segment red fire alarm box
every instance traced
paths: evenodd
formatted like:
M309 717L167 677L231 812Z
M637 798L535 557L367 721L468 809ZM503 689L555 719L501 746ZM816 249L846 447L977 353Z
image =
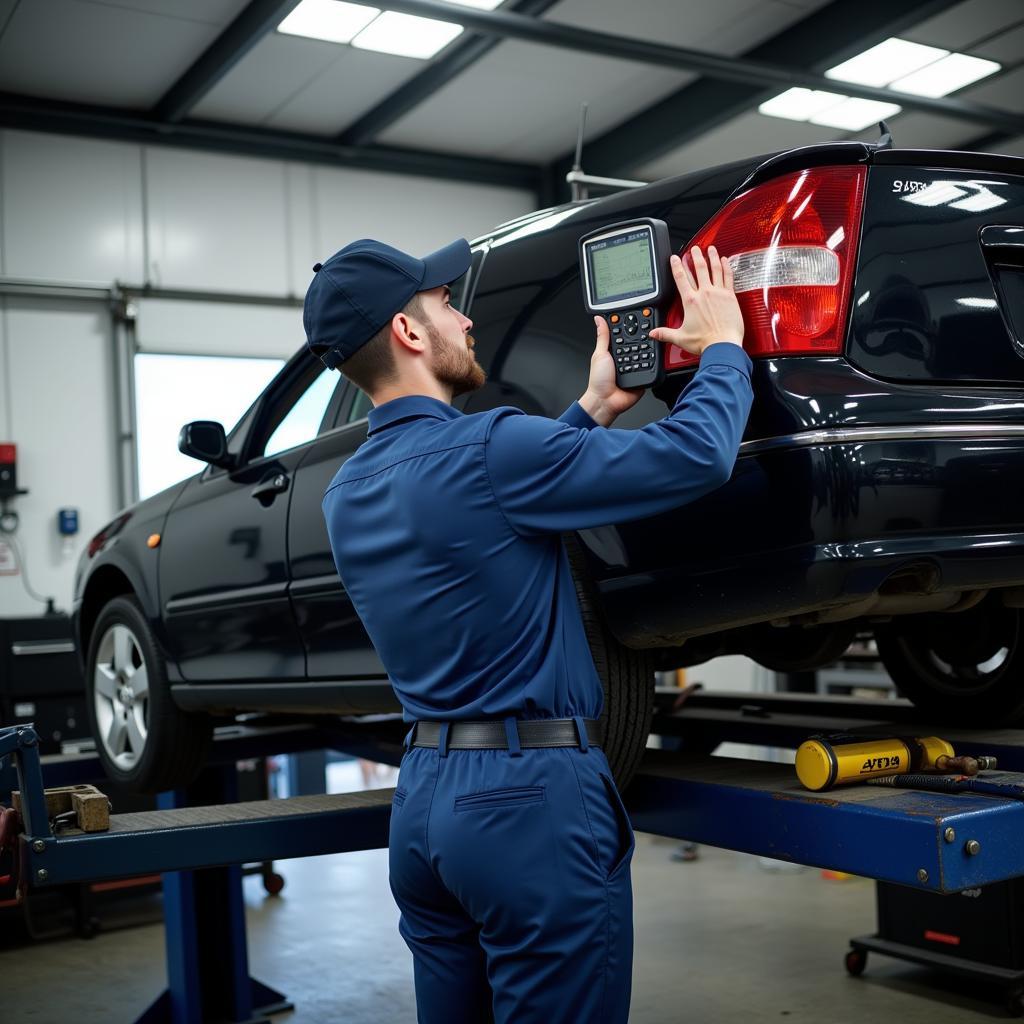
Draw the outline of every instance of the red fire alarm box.
M8 497L18 493L16 474L16 444L0 442L0 497Z

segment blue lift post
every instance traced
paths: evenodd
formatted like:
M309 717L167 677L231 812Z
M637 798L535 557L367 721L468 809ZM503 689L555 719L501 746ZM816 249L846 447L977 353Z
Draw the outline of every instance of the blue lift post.
M159 1024L221 1019L236 1022L265 1022L268 1015L295 1007L284 994L249 976L241 864L195 870L166 872L162 875L168 987L138 1019L138 1024ZM233 766L217 765L206 769L191 787L158 795L158 809L163 810L237 802L238 792L237 772Z

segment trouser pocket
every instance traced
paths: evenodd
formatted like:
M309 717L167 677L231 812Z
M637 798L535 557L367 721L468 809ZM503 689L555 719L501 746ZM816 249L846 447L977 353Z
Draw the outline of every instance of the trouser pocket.
M544 800L545 790L544 786L528 786L524 787L508 787L457 796L454 801L454 811L459 812L501 806L510 806L540 802Z
M630 822L629 817L617 788L611 777L601 771L600 776L610 802L615 821L618 839L616 853L606 877L610 880L623 870L631 859L635 846L635 835Z

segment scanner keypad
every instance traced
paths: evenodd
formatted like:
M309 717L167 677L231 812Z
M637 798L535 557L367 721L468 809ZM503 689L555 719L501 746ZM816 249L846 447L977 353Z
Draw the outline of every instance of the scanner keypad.
M611 316L611 350L619 375L648 371L655 367L655 361L658 357L657 342L649 336L649 331L657 325L656 315L651 308L631 310Z

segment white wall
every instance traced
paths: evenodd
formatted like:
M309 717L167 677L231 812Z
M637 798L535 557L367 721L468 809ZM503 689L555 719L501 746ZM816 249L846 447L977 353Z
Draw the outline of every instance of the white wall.
M10 277L110 285L114 280L142 282L143 220L141 157L140 147L88 140L10 131L0 133L0 201L3 213L1 274Z
M460 236L471 237L533 208L535 198L527 191L259 159L4 130L0 134L0 277L58 283L152 285L167 288L301 298L312 276L312 266L356 238L371 235L421 255ZM17 443L19 484L32 492L12 503L22 518L16 538L25 555L33 588L69 607L74 560L91 535L117 512L111 323L101 303L9 298L0 302L0 440ZM142 302L138 324L139 347L152 351L285 356L302 343L301 310L253 305ZM42 607L27 596L20 577L0 576L0 615L35 614ZM55 526L59 507L78 507L82 528L70 555L65 555Z
M701 682L706 691L750 694L752 703L756 703L756 694L777 692L775 673L765 669L749 658L739 655L729 655L716 658L686 670L687 683ZM792 751L740 743L722 743L716 751L718 756L791 762L795 759Z
M173 288L302 297L312 276L311 267L350 241L368 234L421 255L460 236L471 237L534 208L533 194L523 190L362 171L4 130L0 134L1 274L11 277L108 284L115 280Z
M74 564L82 543L108 521L116 501L110 319L104 302L62 302L0 298L0 345L3 357L5 401L0 421L3 438L17 443L19 486L30 490L11 504L21 519L14 539L23 555L32 589L44 597L54 597L58 608L69 608ZM0 614L36 614L44 609L24 588L25 567L20 576L0 576ZM61 508L78 508L81 533L67 552L57 531L57 511Z
M686 683L702 683L705 690L709 691L750 693L756 689L761 673L760 666L749 658L739 655L728 655L715 658L702 664L691 667L686 670Z

